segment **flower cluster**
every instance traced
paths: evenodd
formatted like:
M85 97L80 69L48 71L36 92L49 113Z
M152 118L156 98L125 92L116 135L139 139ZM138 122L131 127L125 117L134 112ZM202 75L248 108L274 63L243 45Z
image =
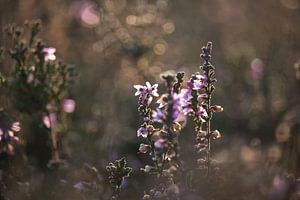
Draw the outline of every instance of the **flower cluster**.
M181 166L180 159L179 145L178 136L186 122L188 116L192 117L195 124L196 136L196 150L199 152L206 152L205 159L201 158L197 160L204 160L204 162L209 174L210 164L210 139L217 139L221 137L219 130L211 131L211 121L213 112L220 112L224 109L218 105L211 106L211 97L214 90L213 83L217 80L213 78L215 68L210 64L212 44L209 42L206 47L203 47L201 57L205 62L201 67L202 72L193 74L188 81L184 82L184 72L180 72L175 75L168 72L162 75L162 79L166 82L167 93L159 95L157 89L158 85L154 83L153 87L148 81L145 86L141 85L135 85L136 92L135 95L139 97L139 106L138 110L142 117L143 123L137 131L137 136L145 138L147 143L140 143L139 152L144 154L148 154L152 157L153 165L146 165L142 170L147 173L156 174L160 178L165 178L165 185L155 189L155 191L165 195L165 191L160 191L164 186L172 184L177 185L173 178ZM153 98L157 98L156 106L152 104ZM145 194L145 200L152 195Z
M0 115L1 117L0 122L1 120L0 135L0 154L5 154L3 153L10 155L14 154L15 146L17 144L20 142L20 138L19 138L18 134L21 130L20 122L16 121L11 121L6 118L8 118L4 112L5 111L0 111Z
M139 152L144 154L148 154L152 157L153 165L146 165L142 170L147 173L155 174L162 179L164 179L165 185L154 189L157 194L158 190L163 196L168 194L164 191L159 191L163 188L167 189L166 185L177 185L172 178L177 171L180 164L178 160L179 156L178 147L178 137L184 124L186 123L186 116L196 113L200 117L204 117L207 115L204 109L199 108L199 111L194 111L192 104L192 90L196 87L202 87L206 85L206 79L201 76L196 76L200 79L196 79L189 83L184 83L184 73L180 72L175 75L174 73L166 72L161 76L165 83L167 90L165 94L158 95L157 88L157 84L152 86L147 81L146 86L136 85L133 87L137 90L136 95L139 95L139 111L143 119L143 123L137 132L137 137L141 136L147 139L147 143L140 143ZM154 97L157 98L155 106L151 104Z

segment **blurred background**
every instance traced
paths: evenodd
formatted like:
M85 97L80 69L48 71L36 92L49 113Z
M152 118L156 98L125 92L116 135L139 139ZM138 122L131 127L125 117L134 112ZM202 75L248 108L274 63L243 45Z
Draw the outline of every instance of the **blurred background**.
M213 102L224 106L224 112L214 117L213 128L222 131L222 139L213 144L214 157L223 165L227 179L223 191L215 192L219 199L261 199L258 197L245 194L251 191L256 195L261 194L273 195L272 190L264 186L260 169L280 161L284 155L279 142L288 142L291 138L291 129L300 117L299 105L300 87L300 2L296 0L216 0L212 1L204 0L191 1L177 0L53 0L0 0L0 28L10 23L23 24L25 20L40 19L44 28L40 36L51 46L57 49L56 55L75 67L79 74L70 92L71 96L76 102L76 109L72 117L71 127L64 140L64 151L68 165L59 171L53 171L34 165L25 164L17 159L9 161L10 181L5 182L4 199L57 199L108 199L110 194L106 180L105 167L109 161L125 156L129 164L135 171L124 185L124 199L140 199L147 187L147 181L138 169L151 161L137 153L141 139L136 138L136 130L140 122L137 110L137 99L134 95L133 84L142 84L146 81L162 83L158 75L166 70L185 71L187 76L197 71L202 63L199 56L202 47L208 41L213 41L213 64L216 68L217 86ZM193 149L193 126L188 126L182 131L182 145L187 153ZM1 31L0 36L1 47L7 45L7 36ZM100 171L97 181L90 170L94 166ZM84 187L87 183L93 182L97 182L96 187ZM185 199L199 199L191 196ZM299 165L293 170L300 171ZM1 68L10 68L1 64ZM163 90L163 86L159 85L159 90Z

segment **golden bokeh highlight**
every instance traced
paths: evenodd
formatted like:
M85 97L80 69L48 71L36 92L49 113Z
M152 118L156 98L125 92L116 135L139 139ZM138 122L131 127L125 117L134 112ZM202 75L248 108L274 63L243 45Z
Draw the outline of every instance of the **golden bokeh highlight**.
M294 9L299 9L300 4L299 1L300 0L280 0L280 2L282 5L283 6L289 9L296 10Z
M168 23L163 24L162 29L163 27L163 31L167 34L170 34L174 32L175 31L175 27L174 23L170 22L166 22Z
M168 46L167 48L167 43L165 41L161 40L159 41L154 45L153 50L156 55L162 55L166 53Z

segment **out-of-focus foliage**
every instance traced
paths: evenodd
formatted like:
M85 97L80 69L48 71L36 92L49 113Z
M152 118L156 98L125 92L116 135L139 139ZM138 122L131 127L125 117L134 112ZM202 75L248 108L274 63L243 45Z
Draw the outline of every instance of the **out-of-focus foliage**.
M22 24L26 20L40 18L44 28L41 34L48 44L55 47L59 56L76 67L80 75L76 80L69 95L76 100L77 108L72 118L71 130L63 138L64 156L70 164L60 171L50 171L40 168L36 161L32 161L30 165L22 163L18 157L11 159L9 167L1 164L0 181L5 173L5 191L0 194L15 199L100 199L108 199L110 195L104 168L108 162L126 155L128 161L135 171L150 160L136 153L139 148L135 130L139 123L132 85L143 83L147 80L161 82L158 78L160 73L169 69L185 71L187 77L199 69L199 50L202 44L209 40L214 42L215 49L214 64L218 69L216 76L218 80L214 101L223 105L226 112L217 116L213 121L222 132L222 140L216 142L212 147L216 149L214 157L219 161L220 173L226 184L221 187L209 187L202 191L203 196L215 195L214 197L233 199L249 194L243 199L259 199L261 194L281 198L276 192L276 186L286 184L280 177L267 179L264 169L271 174L276 174L281 168L276 166L285 158L292 160L284 155L299 155L292 153L294 148L283 148L277 143L278 131L285 134L290 128L297 139L297 123L285 123L284 115L296 110L295 117L300 115L295 107L299 104L300 84L298 74L300 49L299 2L295 0L263 0L258 2L251 0L182 1L178 0L138 0L134 1L124 0L66 0L62 1L56 0L0 0L0 28L10 23ZM124 199L139 199L152 180L145 180L140 172L135 172L124 184ZM39 125L28 119L27 123L22 124L22 134L39 133L39 137L48 137ZM96 191L77 192L73 185L80 181L97 183ZM192 127L187 127L181 135L184 146L192 148L194 137ZM45 150L47 143L39 143L35 148L20 151L28 155L39 154ZM95 180L95 175L85 168L85 163L95 166L99 169L100 179ZM12 68L13 64L6 61L1 61L0 70L6 75ZM9 46L8 36L2 31L0 37L1 46ZM1 106L8 99L1 89ZM199 199L200 197L188 193L186 199ZM183 152L183 156L189 158L189 152ZM288 137L289 142L295 137Z

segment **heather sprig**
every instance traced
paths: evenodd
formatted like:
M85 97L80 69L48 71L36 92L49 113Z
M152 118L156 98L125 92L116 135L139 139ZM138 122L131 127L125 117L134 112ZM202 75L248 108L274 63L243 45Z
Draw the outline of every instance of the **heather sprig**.
M223 112L223 107L218 105L212 105L212 95L215 89L214 83L217 81L214 77L215 73L215 67L210 63L212 50L212 43L208 42L206 46L202 47L202 53L200 56L204 62L202 66L200 66L203 75L196 74L192 76L192 80L194 80L193 91L193 95L194 107L198 112L202 113L201 119L197 114L193 117L196 125L195 129L197 134L196 139L196 148L202 157L198 159L199 165L200 163L200 168L205 168L209 177L211 169L211 139L218 139L222 136L218 130L211 131L211 123L214 112ZM203 83L202 87L195 87L195 80L199 80L201 78Z
M5 30L10 40L11 47L9 47L7 52L14 64L8 73L4 75L1 72L1 87L6 90L7 95L11 100L10 105L6 105L7 107L11 107L20 113L32 115L33 113L39 116L40 120L44 122L45 128L50 129L50 137L52 145L52 160L54 163L59 161L60 159L58 147L58 133L63 126L57 126L58 122L62 121L64 114L65 101L68 95L68 91L76 74L75 73L73 68L57 60L55 53L57 49L47 46L42 40L37 38L41 30L41 24L39 20L27 22L23 27L12 24L8 25Z
M109 177L108 178L113 190L112 200L113 199L120 199L121 188L122 182L125 178L129 177L132 171L132 168L127 166L127 163L124 157L120 159L115 161L107 166L106 167L107 172L109 173Z
M134 86L137 90L136 95L139 95L139 109L138 109L143 119L143 123L137 132L137 136L141 136L146 139L146 143L141 143L139 149L140 153L148 154L153 159L153 165L146 165L142 170L147 173L156 175L159 180L163 182L162 185L158 186L153 189L155 192L150 192L149 194L145 194L144 198L145 198L152 193L159 197L164 198L168 195L166 191L169 184L174 185L175 183L173 177L179 166L178 155L178 137L182 127L182 122L185 121L185 117L182 111L182 103L184 95L181 92L183 85L184 72L180 72L175 75L172 73L167 72L167 73L162 74L161 78L165 81L167 92L159 96L157 93L157 84L151 86L147 81L146 86ZM157 97L156 106L151 104L153 97ZM155 94L150 88L155 87Z

